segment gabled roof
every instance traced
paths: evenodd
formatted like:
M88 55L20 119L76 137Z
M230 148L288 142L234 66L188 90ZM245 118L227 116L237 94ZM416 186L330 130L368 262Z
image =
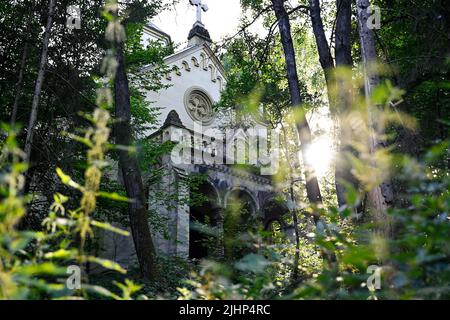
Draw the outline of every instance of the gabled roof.
M172 42L171 37L170 35L161 30L161 29L151 22L150 22L143 27L149 29L153 33L161 38L166 38L170 44Z
M175 126L183 128L185 128L178 114L175 110L171 110L166 118L166 119L162 127L163 128L170 126Z

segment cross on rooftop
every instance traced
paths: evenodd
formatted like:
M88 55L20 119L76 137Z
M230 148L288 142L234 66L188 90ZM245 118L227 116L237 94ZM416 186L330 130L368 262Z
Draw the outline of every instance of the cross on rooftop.
M203 24L201 18L201 13L202 11L206 12L208 11L208 7L205 3L204 5L201 0L189 0L189 1L191 5L196 6L197 14L197 22L201 24Z

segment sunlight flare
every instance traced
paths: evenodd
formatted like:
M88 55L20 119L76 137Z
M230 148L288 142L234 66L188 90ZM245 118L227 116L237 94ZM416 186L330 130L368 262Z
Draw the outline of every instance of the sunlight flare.
M306 154L306 163L313 167L318 177L320 178L324 176L330 168L332 161L334 157L333 145L331 139L327 137L322 137L315 140L308 148Z

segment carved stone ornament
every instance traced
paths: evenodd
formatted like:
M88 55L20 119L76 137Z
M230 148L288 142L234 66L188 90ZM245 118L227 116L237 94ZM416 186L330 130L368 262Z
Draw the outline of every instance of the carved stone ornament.
M214 116L212 106L211 100L207 94L202 91L198 89L192 89L186 93L185 100L185 107L191 118L195 121L201 122L203 124L210 124L212 121Z

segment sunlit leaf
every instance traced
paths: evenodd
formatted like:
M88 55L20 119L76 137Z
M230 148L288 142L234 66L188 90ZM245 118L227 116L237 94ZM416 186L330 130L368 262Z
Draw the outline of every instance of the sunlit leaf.
M92 262L98 264L107 269L117 271L123 274L126 274L126 270L121 267L120 264L117 263L113 261L96 257L92 256L88 256L86 257L87 261Z
M76 189L81 189L81 186L77 183L71 179L71 177L65 174L64 173L60 168L57 168L56 171L62 183L70 186Z
M92 220L91 223L91 225L101 229L107 230L124 236L128 236L130 235L129 232L113 226L111 224Z
M123 196L117 193L102 192L98 192L97 195L103 198L111 199L112 200L117 201L130 202L130 199L125 196Z

